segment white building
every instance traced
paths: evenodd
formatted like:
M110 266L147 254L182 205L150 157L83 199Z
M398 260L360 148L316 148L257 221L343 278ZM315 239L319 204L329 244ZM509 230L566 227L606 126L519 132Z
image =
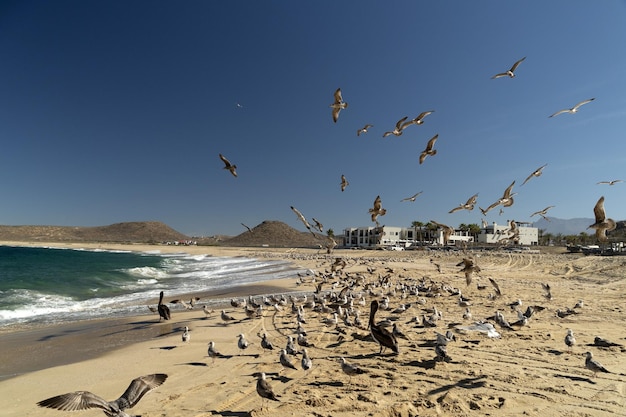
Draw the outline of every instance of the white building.
M516 222L517 235L515 240L518 242L513 242L511 228L508 221L506 225L498 225L495 221L493 224L483 228L477 238L478 243L488 243L492 244L499 243L515 243L521 245L538 245L538 228L527 226L531 223L520 222Z
M344 229L344 246L349 247L375 248L382 247L390 247L394 246L407 247L424 242L432 244L441 245L449 244L454 245L458 242L474 242L474 237L463 231L457 231L449 237L448 242L443 242L443 231L431 232L426 230L418 231L412 227L405 228L401 227L383 226L378 227L368 227L348 228Z

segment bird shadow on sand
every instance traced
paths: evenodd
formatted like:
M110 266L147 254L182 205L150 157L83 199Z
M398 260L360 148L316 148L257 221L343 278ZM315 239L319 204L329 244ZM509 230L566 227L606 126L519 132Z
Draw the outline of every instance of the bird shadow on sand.
M170 345L170 346L152 347L150 349L170 350L177 348L177 346L175 345Z
M425 369L434 369L436 365L437 361L434 359L426 359L424 360L417 360L408 362L403 365L408 366L413 366Z
M310 386L321 387L325 386L334 387L341 387L345 385L343 382L339 381L315 381L308 384Z
M205 367L210 366L206 363L202 362L189 362L180 364L181 365L196 366L200 366Z
M562 355L565 352L558 350L554 349L551 349L547 350L547 353L558 356Z
M212 415L217 415L227 417L248 417L251 415L250 412L246 411L239 411L225 410L223 411L211 410L208 412Z
M485 377L486 376L482 375L474 378L465 378L460 380L453 384L449 384L432 390L428 392L428 395L435 395L449 390L456 387L460 388L469 389L474 389L484 387L486 384Z
M597 384L597 383L589 378L585 377L575 376L572 375L554 374L555 377L568 379L573 381L582 382L586 382L592 384Z

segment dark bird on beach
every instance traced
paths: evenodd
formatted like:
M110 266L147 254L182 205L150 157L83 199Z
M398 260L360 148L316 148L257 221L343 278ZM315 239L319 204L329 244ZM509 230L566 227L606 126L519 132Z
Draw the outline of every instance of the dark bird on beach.
M116 400L108 402L99 396L87 391L77 391L49 398L37 403L40 407L45 407L65 411L73 411L84 410L94 408L99 408L109 417L132 417L123 411L134 407L141 399L147 393L161 385L169 377L165 374L152 374L134 379L123 394Z
M237 177L237 171L236 173L237 166L233 164L231 164L229 160L220 153L219 155L220 159L224 162L225 165L223 169L227 169L234 177Z
M616 227L616 222L612 219L606 217L604 205L604 196L601 196L594 207L595 223L587 227L596 230L595 234L597 239L602 242L606 242L608 239L606 235L606 232L614 230Z
M269 340L267 337L267 334L263 333L261 341L261 347L265 350L272 350L274 349L273 345Z
M602 364L593 358L593 354L590 352L586 352L586 357L585 364L586 368L590 370L594 373L594 377L596 376L598 372L608 373L612 373L606 369Z
M523 58L515 62L511 68L505 72L499 73L491 77L493 79L504 77L509 76L507 77L514 78L515 76L515 71L522 61L523 62L526 58L527 57L523 57Z
M339 88L335 91L334 96L334 101L330 106L332 109L332 113L333 121L336 123L338 119L340 111L347 108L348 107L348 103L343 101L341 89Z
M573 332L571 329L568 329L564 341L566 345L568 348L568 352L570 352L571 354L572 348L576 342Z
M428 155L429 156L433 156L437 154L437 150L433 148L436 141L438 138L438 134L437 134L431 138L428 142L426 147L421 153L419 159L419 163L422 164Z
M370 310L369 323L370 333L372 337L380 346L379 355L387 348L391 349L395 354L399 354L399 346L396 337L390 332L383 327L376 324L375 319L375 315L379 308L379 304L377 300L373 300L371 303Z
M169 307L163 303L164 292L162 291L161 290L159 300L157 308L161 321L161 318L165 320L170 320L171 316Z
M279 401L276 396L272 388L266 378L266 375L263 371L259 376L256 386L256 390L259 395L262 399L266 399L274 401Z
M584 100L578 103L573 107L569 109L566 109L560 110L556 112L549 116L550 118L556 116L560 114L565 113L575 114L582 105L589 103L594 100L595 100L595 98L591 98L591 99Z

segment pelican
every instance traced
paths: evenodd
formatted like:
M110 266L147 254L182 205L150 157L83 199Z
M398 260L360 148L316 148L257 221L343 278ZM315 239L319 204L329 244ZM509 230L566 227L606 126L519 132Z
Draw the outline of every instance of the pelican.
M124 393L117 399L113 401L107 401L97 395L87 391L78 391L52 397L41 401L36 404L39 406L65 411L71 411L84 410L92 408L100 408L109 417L131 417L124 410L134 407L144 395L161 385L167 379L168 375L159 373L135 378L130 384Z
M333 121L336 123L338 119L340 111L347 108L348 107L348 103L343 101L341 90L339 87L335 92L334 95L334 102L329 106L333 109L332 112Z
M349 184L349 183L346 178L345 175L342 174L341 177L341 182L340 187L341 185L341 191L343 192L345 189Z
M434 136L429 140L425 149L420 155L419 159L419 163L422 164L427 156L433 156L437 154L437 150L433 148L435 143L438 138L438 134Z
M220 153L219 156L220 158L224 163L225 164L224 169L226 169L235 177L237 177L237 171L236 173L237 166L230 163L230 161Z
M422 194L422 191L419 192L409 197L404 198L400 201L402 202L407 201L415 202L416 198L421 194Z
M614 230L616 227L616 222L612 219L606 217L604 206L604 196L602 196L597 202L594 208L595 223L587 227L592 228L596 230L596 238L600 241L604 242L608 240L606 232Z
M403 131L403 124L408 117L409 116L405 116L398 121L394 130L392 131L385 132L382 137L386 137L392 134L396 136L398 136L402 135Z
M522 184L522 186L527 182L534 177L538 177L542 175L542 171L547 165L548 164L544 164L544 165L538 168L534 171L526 178Z
M165 320L169 320L171 317L170 311L169 307L163 303L164 292L162 291L161 290L159 300L157 308L160 317L160 321L162 317Z
M511 68L507 71L502 73L499 73L491 77L491 79L494 79L507 76L511 78L512 78L516 77L514 73L517 68L521 62L523 62L526 58L527 57L523 57L523 58L515 62Z
M472 196L467 200L465 204L461 204L458 206L449 211L449 213L453 213L457 211L465 209L465 210L472 211L474 208L478 194L478 193Z
M375 319L375 315L379 307L379 304L377 300L372 300L370 308L370 312L369 323L370 333L373 339L380 345L380 349L379 354L382 354L383 350L389 347L395 354L399 354L399 349L398 342L395 336L390 332L384 328L376 324Z
M569 109L566 109L560 110L556 112L549 116L550 118L558 115L564 113L568 113L572 114L577 113L579 107L580 107L585 104L589 103L594 100L595 100L595 98L592 98L585 100L578 103L573 107Z
M363 128L357 130L357 136L360 136L360 134L365 133L367 133L369 128L373 127L374 126L370 124L366 124Z

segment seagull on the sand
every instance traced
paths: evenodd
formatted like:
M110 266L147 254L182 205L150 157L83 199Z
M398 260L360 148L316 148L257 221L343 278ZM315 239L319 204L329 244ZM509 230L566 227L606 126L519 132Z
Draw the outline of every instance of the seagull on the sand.
M511 193L513 187L515 183L515 180L506 189L503 194L502 197L495 202L490 205L486 210L481 210L485 216L487 212L501 204L504 207L508 207L514 204L513 196L518 193Z
M548 217L546 217L546 215L547 211L556 206L549 206L543 209L544 210L537 211L531 214L530 217L532 217L536 215L540 215L541 217L547 221L550 221Z
M221 313L221 319L225 322L237 320L232 316L228 315L225 311L226 310L222 310Z
M604 206L604 195L598 201L594 207L595 223L587 227L592 228L596 230L596 238L600 241L604 242L608 240L606 232L614 230L616 227L616 222L612 219L606 217Z
M357 130L357 136L360 136L360 134L365 133L367 133L369 128L373 127L374 126L370 124L366 124L363 128Z
M183 342L188 342L190 339L190 334L189 329L186 325L184 329L184 330L181 336Z
M617 180L605 181L601 181L596 184L607 184L611 186L617 183L622 182L624 181L620 179L615 179Z
M256 390L259 395L263 400L266 399L274 401L279 401L276 396L272 388L266 378L266 374L263 372L259 375L256 386Z
M65 411L71 411L84 410L92 408L99 408L109 417L131 417L124 410L134 407L144 395L161 385L167 379L168 375L159 373L140 377L134 379L123 394L117 399L109 402L97 395L87 391L78 391L60 395L43 400L37 403L38 406L50 408Z
M336 123L338 119L340 111L347 108L348 107L348 103L343 101L341 90L339 87L335 92L334 95L334 102L329 106L333 109L332 112L333 121Z
M383 137L386 137L393 134L393 135L398 136L402 135L403 131L403 125L404 121L409 117L405 116L398 121L394 130L392 131L388 131L383 134Z
M594 377L596 376L598 372L608 373L612 373L606 369L602 364L593 358L593 354L590 352L586 352L586 357L585 364L586 368L594 372Z
M349 184L349 183L346 178L345 175L342 174L341 177L341 182L340 184L341 188L342 193L345 189Z
M422 194L422 191L421 191L409 197L404 198L400 201L402 202L407 201L415 202L416 198L421 194Z
M568 329L564 341L566 345L568 348L568 352L570 352L571 354L572 348L576 342L573 332L571 329Z
M465 209L466 210L471 211L474 209L476 202L478 194L478 193L472 196L467 200L465 204L461 204L458 206L449 211L449 213L453 213L457 211Z
M309 356L306 348L304 348L303 351L303 356L301 360L301 365L304 371L307 371L312 368L312 361Z
M524 57L519 60L515 62L511 68L507 71L502 73L498 73L490 78L494 79L507 76L511 78L512 78L516 77L514 73L517 68L521 62L522 62L527 58L525 57Z
M237 177L237 171L236 173L237 166L233 164L225 157L220 153L219 155L220 159L224 162L225 165L223 169L227 169L234 177Z
M433 156L437 154L437 150L433 148L436 141L438 138L438 134L437 134L431 138L428 142L426 147L421 153L419 159L419 163L422 164L428 155L429 156Z
M386 214L386 209L382 208L382 201L380 197L381 196L377 196L374 202L373 206L374 207L369 209L369 213L371 214L371 218L372 222L376 222L377 226L378 226L377 216L381 216Z
M585 104L589 103L594 100L596 99L594 98L589 98L591 99L584 100L576 104L574 107L567 109L560 110L556 112L549 116L550 118L558 115L564 113L568 113L572 114L577 113L579 107L580 107Z
M544 164L544 165L538 168L534 171L526 178L522 184L522 186L532 178L534 177L538 177L542 175L542 171L547 165L548 164Z
M240 351L240 356L242 351L248 348L249 344L249 343L246 339L243 333L237 336L238 338L238 347Z
M208 356L212 358L213 362L214 362L216 357L220 357L223 355L216 350L214 341L210 341L208 344L208 351L207 349Z
M427 111L420 113L417 117L402 124L401 129L403 130L407 127L413 124L416 125L420 125L424 123L423 119L430 114L434 112L434 110L430 111Z
M358 366L359 365L349 363L346 361L344 357L340 357L341 368L343 372L349 376L349 383L350 385L351 378L352 376L366 373L363 369Z
M283 368L288 368L296 370L297 369L296 367L288 356L286 351L285 349L281 349L279 356L279 361Z

